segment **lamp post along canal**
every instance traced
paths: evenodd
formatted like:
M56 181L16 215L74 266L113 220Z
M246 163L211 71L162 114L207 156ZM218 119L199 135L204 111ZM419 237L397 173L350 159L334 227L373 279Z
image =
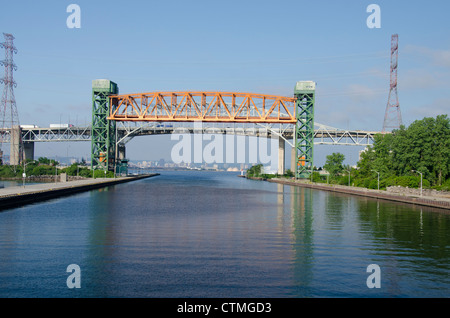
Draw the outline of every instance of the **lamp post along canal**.
M412 170L412 172L416 172L420 174L421 178L420 187L420 196L424 195L423 194L423 174L421 172L414 170Z

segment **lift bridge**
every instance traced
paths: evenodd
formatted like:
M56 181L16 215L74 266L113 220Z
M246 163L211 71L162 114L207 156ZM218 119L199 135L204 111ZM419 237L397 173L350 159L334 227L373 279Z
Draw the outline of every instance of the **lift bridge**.
M293 98L272 95L228 92L203 92L199 91L177 92L157 92L119 95L117 84L109 80L94 80L92 84L92 124L86 127L78 127L70 125L45 128L21 126L21 133L3 132L10 141L12 147L18 143L13 136L22 135L25 159L34 159L34 143L42 142L91 141L91 169L113 170L125 161L125 144L136 136L180 133L227 134L272 138L278 138L278 173L284 173L285 151L285 142L292 147L291 169L297 178L309 178L313 167L313 145L345 145L366 147L372 144L375 135L380 132L342 130L314 122L315 83L311 81L296 82Z

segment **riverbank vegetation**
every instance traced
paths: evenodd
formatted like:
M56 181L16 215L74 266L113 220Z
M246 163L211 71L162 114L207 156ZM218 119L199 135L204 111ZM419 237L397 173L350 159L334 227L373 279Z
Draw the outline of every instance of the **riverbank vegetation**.
M287 178L294 177L294 173L290 170L288 169L284 175L274 174L268 174L263 172L264 168L262 164L258 164L253 166L246 171L246 175L247 177L256 178L269 179L279 177L283 177Z
M441 115L434 118L426 118L413 122L407 129L403 126L391 134L384 134L376 135L373 146L369 147L363 152L355 170L354 185L374 188L373 180L378 178L378 172L380 177L380 187L385 188L389 186L420 187L420 181L422 176L423 187L441 190L450 190L450 119L445 115Z
M74 163L70 166L64 167L59 166L59 162L45 157L41 157L36 160L27 160L25 163L25 170L23 165L12 166L8 165L0 165L0 179L19 179L23 178L23 172L25 171L27 177L38 177L42 178L44 177L53 178L66 172L67 176L76 176L84 178L93 178L92 170L87 167L85 162L78 163ZM95 178L101 178L105 177L110 178L114 177L114 172L108 171L105 176L104 171L99 170L95 170L94 175Z
M345 156L339 152L328 155L323 169L315 169L312 175L311 181L334 184L349 185L374 189L384 189L390 186L399 186L413 188L419 188L422 182L423 188L429 188L450 191L450 119L445 115L440 115L435 118L425 118L414 122L408 127L403 126L389 134L379 134L374 137L374 143L361 152L360 159L355 168L343 164ZM258 169L248 169L254 174L260 171L259 176L265 178L273 177L277 175L265 176L261 171L262 166ZM292 177L286 174L285 177Z

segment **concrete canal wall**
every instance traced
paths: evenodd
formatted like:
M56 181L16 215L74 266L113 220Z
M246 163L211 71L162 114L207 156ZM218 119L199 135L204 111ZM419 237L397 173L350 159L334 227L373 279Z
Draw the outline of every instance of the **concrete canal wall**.
M0 189L0 210L21 206L32 203L69 195L76 193L102 188L128 182L134 181L159 175L160 174L151 174L136 176L113 178L106 178L88 179L65 182L51 183L42 183L23 186L8 187Z
M315 189L340 193L374 198L418 205L442 209L446 210L450 213L450 197L428 196L423 196L411 194L412 195L391 193L385 191L345 186L313 183L296 180L274 178L265 180L271 182L294 186L297 186ZM250 178L248 179L261 180L264 180L260 178Z

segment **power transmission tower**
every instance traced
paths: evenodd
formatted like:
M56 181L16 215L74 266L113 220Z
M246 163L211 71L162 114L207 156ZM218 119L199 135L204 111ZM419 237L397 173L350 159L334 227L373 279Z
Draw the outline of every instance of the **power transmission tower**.
M19 165L22 159L23 148L18 113L14 93L14 89L17 85L13 77L13 71L17 70L17 67L14 63L13 58L13 54L17 54L17 50L13 45L14 35L3 33L6 42L0 43L0 47L5 49L5 59L0 62L5 68L5 72L4 77L0 79L0 83L4 83L4 88L1 102L0 113L1 125L2 123L0 134L0 147L5 143L9 141L10 143L10 165ZM4 163L3 152L4 150L0 148L0 156L1 163Z
M386 108L384 121L383 126L383 132L387 132L393 129L398 129L402 124L402 120L399 102L398 100L397 83L398 54L398 34L393 34L391 40L391 53L390 76L390 90L387 104Z

